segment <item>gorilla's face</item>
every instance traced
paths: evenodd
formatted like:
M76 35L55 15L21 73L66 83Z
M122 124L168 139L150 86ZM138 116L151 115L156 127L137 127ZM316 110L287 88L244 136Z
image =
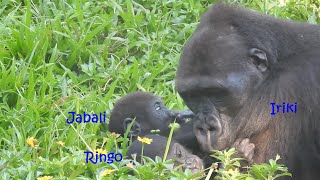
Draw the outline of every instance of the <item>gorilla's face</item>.
M184 48L180 61L177 73L176 82L176 86L177 90L187 105L195 114L194 132L203 150L208 151L214 149L222 150L233 143L235 137L230 137L230 135L236 133L232 122L239 112L248 98L249 93L252 93L254 88L262 81L263 76L263 72L267 70L266 54L260 49L248 47L239 35L235 32L234 27L230 26L224 29L215 29L200 25Z
M173 120L174 119L172 116L170 112L164 105L161 99L160 99L156 97L153 100L149 101L145 108L146 110L145 114L146 114L148 121L149 119L150 127L153 128L157 127L162 131L167 130L169 125Z

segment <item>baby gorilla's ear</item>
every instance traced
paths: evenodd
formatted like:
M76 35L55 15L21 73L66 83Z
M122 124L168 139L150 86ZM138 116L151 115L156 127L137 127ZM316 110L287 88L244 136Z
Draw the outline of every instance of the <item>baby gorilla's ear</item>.
M140 122L135 121L135 119L130 118L126 118L123 123L123 127L126 133L128 129L130 129L128 133L128 137L136 137L141 134L141 127L139 123Z
M174 152L174 156L178 159L176 160L181 159L185 160L184 159L187 152L188 153L184 147L178 143L174 143L172 151Z

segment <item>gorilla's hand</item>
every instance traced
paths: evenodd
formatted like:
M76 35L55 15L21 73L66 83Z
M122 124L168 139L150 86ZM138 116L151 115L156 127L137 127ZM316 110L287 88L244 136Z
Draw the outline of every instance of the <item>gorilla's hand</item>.
M251 165L253 162L253 158L255 146L253 143L250 143L250 140L247 138L243 139L237 139L233 146L237 151L237 152L234 156L234 157L238 157L243 158L247 161L247 166L248 165ZM242 165L246 165L246 164L242 164Z
M190 118L191 120L194 116L194 113L192 111L188 110L179 111L177 110L173 110L170 112L173 119L173 120L175 119L177 123L183 123L187 122L185 120Z

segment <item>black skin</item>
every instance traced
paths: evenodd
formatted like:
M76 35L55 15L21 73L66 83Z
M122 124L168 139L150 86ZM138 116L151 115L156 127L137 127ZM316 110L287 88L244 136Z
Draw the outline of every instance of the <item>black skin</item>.
M319 179L320 175L320 53L320 26L294 22L286 20L281 20L243 8L222 4L217 4L209 9L202 17L199 25L184 47L179 64L176 79L177 90L189 108L195 113L194 124L194 132L203 151L209 151L213 149L221 150L236 144L237 139L249 138L255 146L255 151L253 157L253 162L260 163L273 159L279 154L282 159L281 163L285 164L293 175L293 179ZM280 104L284 102L291 103L298 102L298 108L296 113L281 113L271 116L271 101Z
M204 169L203 163L201 159L197 156L191 153L180 144L174 140L172 139L168 153L167 158L168 159L175 159L175 166L179 166L179 165L183 164L182 169L183 170L186 168L190 169L192 173L196 173ZM152 159L155 159L156 156L163 158L164 153L166 148L167 141L167 137L162 136L158 135L147 135L146 137L151 139L154 141L150 144L144 144L144 148L143 155ZM136 139L129 147L127 154L127 156L132 157L131 155L133 154L137 154L135 160L139 162L141 161L142 143L137 140Z
M123 135L130 124L133 120L134 122L129 132L128 136L134 138L134 139L138 136L142 136L150 133L151 130L160 130L159 134L167 136L170 130L169 124L175 121L180 123L184 123L184 119L191 118L195 115L190 111L178 111L174 110L170 111L164 106L160 98L150 93L146 92L134 92L136 93L131 93L123 97L117 101L111 113L109 125L109 131L118 133Z

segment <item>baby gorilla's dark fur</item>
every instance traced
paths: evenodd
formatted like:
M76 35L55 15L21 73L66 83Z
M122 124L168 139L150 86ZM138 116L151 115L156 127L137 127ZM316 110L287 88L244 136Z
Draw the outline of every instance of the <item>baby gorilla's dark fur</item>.
M136 138L139 134L141 136L149 134L151 130L160 130L159 134L166 136L168 136L169 130L169 124L177 120L177 122L182 122L184 119L193 117L193 113L190 111L171 111L166 108L163 104L160 98L150 93L146 92L137 92L129 94L117 101L114 108L111 113L109 125L109 131L119 133L123 136L130 123L134 122L132 126L128 135L130 137Z

